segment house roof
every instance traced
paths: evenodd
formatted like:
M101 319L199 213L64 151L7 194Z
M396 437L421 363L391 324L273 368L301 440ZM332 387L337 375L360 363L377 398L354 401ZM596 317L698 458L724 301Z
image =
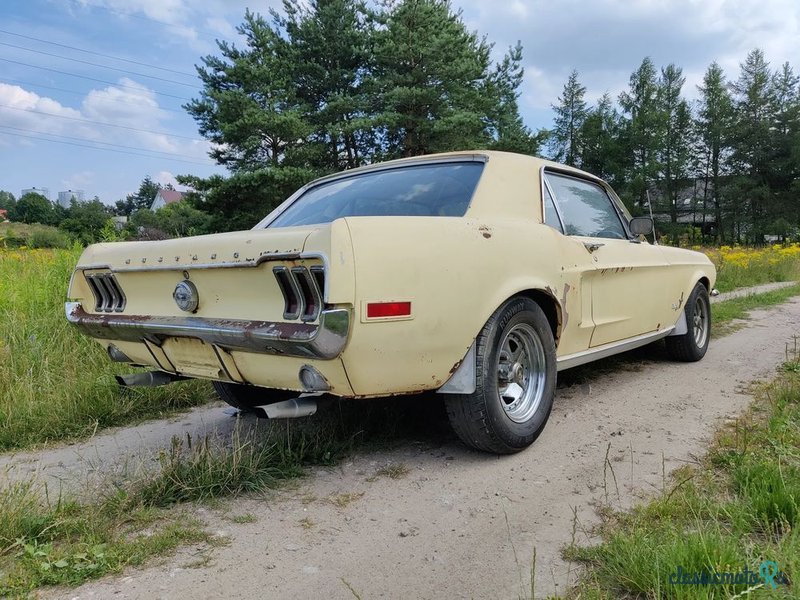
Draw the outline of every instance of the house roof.
M161 196L165 203L168 204L181 201L185 193L175 190L161 189L157 192L157 196Z

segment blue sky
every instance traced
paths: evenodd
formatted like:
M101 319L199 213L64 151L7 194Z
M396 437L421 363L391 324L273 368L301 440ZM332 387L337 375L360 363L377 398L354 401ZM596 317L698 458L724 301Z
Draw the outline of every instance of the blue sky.
M174 182L175 174L190 173L203 176L222 171L206 155L209 146L198 134L194 122L180 106L199 91L193 68L201 56L215 52L215 39L236 39L235 28L247 8L264 13L278 1L204 0L3 0L0 4L0 188L18 195L23 187L47 187L54 200L59 190L80 189L111 204L136 189L145 174L162 183ZM774 68L788 60L800 69L800 4L795 0L506 0L455 0L469 26L495 42L497 55L519 39L524 45L526 74L520 103L524 121L533 129L550 126L554 104L571 69L578 69L592 101L607 91L615 96L626 86L631 71L649 54L658 66L674 62L685 69L687 97L696 97L695 87L711 60L719 61L731 79L736 77L739 64L751 48L762 47Z

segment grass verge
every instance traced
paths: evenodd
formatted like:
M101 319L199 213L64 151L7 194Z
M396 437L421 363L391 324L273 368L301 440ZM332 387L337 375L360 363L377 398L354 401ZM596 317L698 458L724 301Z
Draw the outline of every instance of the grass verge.
M736 320L746 319L750 310L769 307L783 303L793 297L800 295L800 284L759 294L750 295L715 303L712 307L712 336L721 336L735 331L737 327L731 323Z
M88 504L62 497L52 500L47 498L46 490L33 483L16 483L0 488L0 597L24 597L36 588L49 585L75 585L108 573L119 572L126 566L142 564L151 557L173 551L181 545L189 543L215 543L214 538L204 531L200 522L186 514L158 510L140 503L122 493Z
M674 474L674 483L658 498L629 512L603 511L603 522L599 530L603 542L593 547L568 546L564 553L567 559L583 563L587 569L581 581L568 597L587 599L626 598L796 598L800 563L800 438L800 365L796 347L776 380L758 389L752 410L719 432L708 454L699 467L681 469ZM775 570L775 565L782 575L772 578L762 576ZM675 584L687 576L692 583Z
M99 345L76 331L65 319L63 306L70 276L80 254L79 247L66 250L0 250L0 450L26 447L50 441L87 436L100 428L156 417L205 402L212 393L206 383L188 382L164 388L120 390L113 376L132 370L128 366L112 363Z

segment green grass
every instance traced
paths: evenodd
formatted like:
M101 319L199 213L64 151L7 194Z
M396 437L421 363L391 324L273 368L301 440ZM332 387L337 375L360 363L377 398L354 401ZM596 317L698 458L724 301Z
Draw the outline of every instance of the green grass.
M0 487L0 597L22 597L38 587L53 585L76 585L109 573L117 573L127 566L141 565L151 557L168 553L187 543L219 543L204 531L200 522L184 513L169 512L135 504L122 493L105 497L90 504L83 504L73 499L64 498L48 499L45 488L32 483L16 483Z
M621 513L607 510L600 531L602 542L593 547L568 546L564 557L583 563L586 569L581 581L568 596L575 598L729 598L753 588L746 597L798 598L797 579L800 574L800 481L800 362L795 358L787 362L779 379L758 389L756 402L748 413L733 424L719 431L712 448L700 467L682 469L676 472L671 483L660 497L629 512ZM724 585L672 585L669 578L681 568L685 572L741 572L745 567L756 572L764 560L775 561L791 583L773 590L761 585L747 585L730 582Z
M72 269L77 262L80 249L66 250L0 250L0 450L27 447L52 441L88 436L101 428L159 417L205 402L210 396L210 388L203 382L188 382L162 388L120 389L114 379L114 375L132 371L129 367L111 362L100 345L81 335L66 321L63 306Z
M0 248L17 248L21 247L36 248L60 248L64 249L70 247L70 239L65 233L57 228L46 225L15 223L6 222L0 224Z

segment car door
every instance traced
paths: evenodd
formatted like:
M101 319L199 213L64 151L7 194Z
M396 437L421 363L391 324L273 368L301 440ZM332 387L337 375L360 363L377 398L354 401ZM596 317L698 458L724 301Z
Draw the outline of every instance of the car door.
M553 198L555 207L565 235L582 244L593 264L593 269L585 274L584 281L590 288L593 329L589 346L596 347L656 331L674 324L677 317L668 300L667 275L668 264L659 248L631 236L621 209L600 181L546 168L544 172L545 184Z

